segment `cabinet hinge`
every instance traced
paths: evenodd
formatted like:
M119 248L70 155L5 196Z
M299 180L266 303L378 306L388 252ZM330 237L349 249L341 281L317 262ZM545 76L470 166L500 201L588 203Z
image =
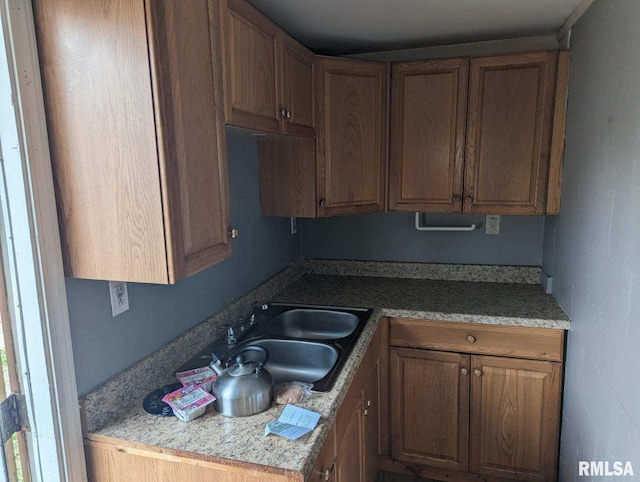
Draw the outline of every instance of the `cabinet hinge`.
M25 396L21 394L10 394L5 400L0 403L0 439L3 444L10 439L13 434L23 430L29 430L28 416Z

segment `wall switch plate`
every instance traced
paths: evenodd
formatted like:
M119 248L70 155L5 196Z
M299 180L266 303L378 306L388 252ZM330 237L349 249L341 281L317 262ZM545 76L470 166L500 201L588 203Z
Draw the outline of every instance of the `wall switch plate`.
M498 235L500 232L501 216L497 215L487 215L485 223L485 230L486 234L494 235Z
M127 282L119 282L109 281L109 286L110 296L112 311L112 316L114 317L128 310L129 310L129 302L128 297Z
M297 218L295 217L291 217L290 220L290 226L291 234L293 235L297 233Z

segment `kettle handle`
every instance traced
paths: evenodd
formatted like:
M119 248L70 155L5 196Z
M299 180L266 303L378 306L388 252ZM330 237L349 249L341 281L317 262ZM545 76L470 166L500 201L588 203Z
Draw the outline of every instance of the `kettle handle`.
M227 364L231 361L235 360L236 357L241 354L250 351L255 351L261 353L263 356L256 368L256 373L259 373L267 362L269 358L269 353L267 349L261 346L257 345L246 345L248 346L241 347L235 350L228 354L227 359Z

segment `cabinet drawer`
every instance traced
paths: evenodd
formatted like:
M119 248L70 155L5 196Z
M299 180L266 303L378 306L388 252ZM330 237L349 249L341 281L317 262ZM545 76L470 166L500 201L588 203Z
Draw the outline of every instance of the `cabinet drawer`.
M486 325L426 320L402 319L390 319L390 344L394 346L422 348L438 350L462 352L557 361L562 361L564 345L564 331L556 329Z

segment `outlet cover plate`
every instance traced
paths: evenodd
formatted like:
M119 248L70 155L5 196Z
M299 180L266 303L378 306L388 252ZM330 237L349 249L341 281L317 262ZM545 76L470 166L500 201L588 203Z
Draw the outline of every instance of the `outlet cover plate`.
M126 282L118 282L110 281L109 284L110 297L112 310L112 316L114 317L128 310L129 308L128 291Z
M485 222L485 230L486 234L493 235L497 235L500 233L501 217L500 215L487 215Z

